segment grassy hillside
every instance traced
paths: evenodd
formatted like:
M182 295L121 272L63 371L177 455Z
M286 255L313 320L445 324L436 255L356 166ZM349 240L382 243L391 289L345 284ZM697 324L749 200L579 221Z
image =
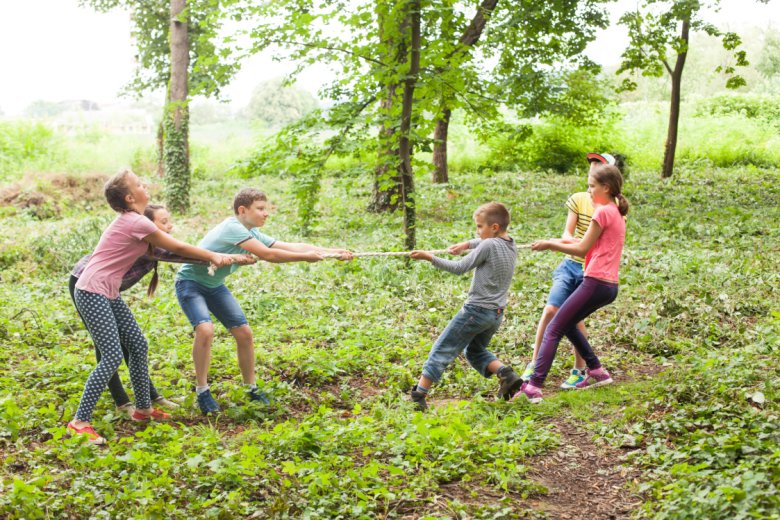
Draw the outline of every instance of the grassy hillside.
M747 168L685 170L666 183L638 169L630 173L626 192L632 204L618 301L588 320L592 342L618 384L582 394L554 391L571 364L566 346L561 347L541 405L495 402L496 381L479 377L461 358L433 391L431 413L416 413L406 398L432 343L465 298L469 280L398 259L362 259L347 263L261 265L243 268L228 280L255 332L259 383L275 400L270 407L245 404L231 337L218 326L210 380L225 413L209 420L201 416L194 405L190 328L173 295L174 267L164 266L156 299L145 298L143 283L124 295L150 341L151 375L164 396L184 399L171 424L139 426L120 417L105 392L95 412L95 427L109 438L108 448L96 449L65 437L65 423L72 417L93 362L92 344L67 295L68 267L92 248L111 215L97 197L58 202L61 211L40 215L26 210L6 211L0 234L0 389L0 515L16 518L67 517L430 517L473 518L557 517L551 502L556 481L544 473L544 462L572 441L561 433L561 423L574 427L585 444L579 448L604 454L616 465L625 463L634 476L619 479L616 494L635 498L628 514L661 518L775 518L780 507L779 395L780 381L780 176L777 171ZM419 179L419 245L435 249L474 235L471 211L484 201L503 200L513 211L512 235L521 243L561 233L566 195L585 188L585 178L529 172L484 172L477 174L456 173L447 188ZM325 181L318 224L307 241L364 251L401 250L401 217L366 213L369 187L365 180L342 177ZM534 331L559 255L522 250L519 256L506 319L491 347L500 356L520 368L529 358ZM193 214L176 220L175 236L193 241L229 213L232 193L245 183L267 191L275 208L264 232L294 242L294 208L286 181L271 177L241 181L206 175L197 180ZM583 485L600 476L583 458L566 460ZM73 190L59 189L56 196L68 198ZM120 373L130 388L125 366Z

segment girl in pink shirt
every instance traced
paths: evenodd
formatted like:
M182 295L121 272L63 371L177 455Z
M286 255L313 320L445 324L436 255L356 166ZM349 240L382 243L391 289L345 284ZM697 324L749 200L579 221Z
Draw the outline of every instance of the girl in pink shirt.
M557 239L536 241L531 246L534 251L552 250L585 258L584 278L582 283L566 300L545 330L539 354L530 381L524 384L513 398L524 396L531 402L536 403L542 400L541 389L556 353L559 342L566 336L587 364L585 379L576 385L577 390L613 383L610 375L602 366L587 339L575 325L598 309L614 301L618 293L618 270L625 238L625 216L628 212L629 203L622 193L623 177L614 165L602 164L592 169L588 178L588 190L595 208L589 228L581 240L567 239Z
M100 361L87 380L75 418L66 425L69 432L86 435L93 444L105 444L105 439L96 433L90 422L94 408L110 377L115 373L121 362L123 342L129 352L128 364L136 401L135 420L165 420L169 415L151 407L147 358L148 345L132 314L119 293L123 277L129 268L152 246L159 247L180 255L207 261L220 267L233 263L231 257L188 245L171 237L142 215L149 200L147 189L143 182L130 170L124 170L107 181L104 189L107 202L119 214L103 233L93 254L74 287L74 302L101 356Z

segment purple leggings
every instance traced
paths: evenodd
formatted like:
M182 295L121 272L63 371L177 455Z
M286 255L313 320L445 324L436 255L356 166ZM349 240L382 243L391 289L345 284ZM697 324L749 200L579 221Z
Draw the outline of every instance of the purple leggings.
M614 301L618 293L618 284L603 281L586 276L579 287L567 298L545 330L543 339L531 379L533 386L542 387L556 354L558 344L565 335L574 346L578 353L585 361L589 369L596 369L602 366L584 335L576 328L576 324L598 309L607 305Z

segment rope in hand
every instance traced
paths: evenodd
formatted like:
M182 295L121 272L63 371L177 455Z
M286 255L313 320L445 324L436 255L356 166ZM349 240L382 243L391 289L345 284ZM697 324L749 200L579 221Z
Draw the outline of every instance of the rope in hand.
M411 252L363 252L361 253L352 253L353 258L372 257L405 257L410 256ZM324 259L335 258L340 258L342 254L336 253L326 253L321 255ZM428 250L427 252L435 255L438 254L449 254L447 249L440 249L438 250ZM208 270L209 275L213 276L216 270L216 266L214 264L210 264ZM529 249L532 244L521 244L516 246L517 249Z
M370 257L387 257L396 256L400 257L409 256L412 252L364 252L362 253L352 253L353 258ZM439 250L427 250L426 252L436 255L437 254L449 254L447 249L441 249ZM321 255L324 258L340 258L342 254L336 253L326 253ZM531 247L531 244L516 245L516 249L527 249Z

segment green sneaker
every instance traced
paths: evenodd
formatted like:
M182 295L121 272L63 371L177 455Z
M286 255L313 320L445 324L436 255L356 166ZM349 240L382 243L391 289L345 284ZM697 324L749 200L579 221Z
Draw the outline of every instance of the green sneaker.
M534 364L533 362L529 362L521 376L522 381L529 381L534 371Z
M579 369L575 368L571 370L571 375L561 384L560 388L565 389L575 389L577 384L585 380L585 368Z

